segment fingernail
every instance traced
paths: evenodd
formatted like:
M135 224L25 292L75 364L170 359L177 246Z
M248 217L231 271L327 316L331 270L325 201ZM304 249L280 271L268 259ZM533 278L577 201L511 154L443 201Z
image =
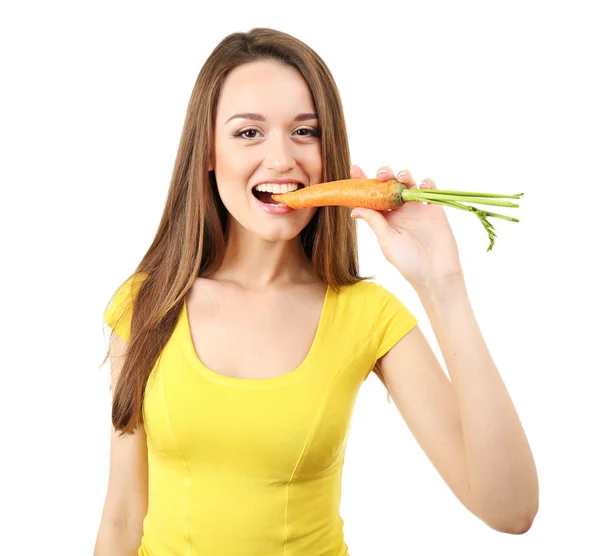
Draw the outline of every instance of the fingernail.
M388 170L384 169L380 170L379 170L377 174L378 177L381 174L388 172Z
M400 177L408 175L408 173L404 171L402 173L401 171L398 175L398 177Z

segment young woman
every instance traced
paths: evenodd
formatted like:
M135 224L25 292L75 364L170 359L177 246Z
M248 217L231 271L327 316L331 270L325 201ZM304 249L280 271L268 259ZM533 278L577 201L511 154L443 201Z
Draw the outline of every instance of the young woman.
M470 306L455 240L442 206L412 203L386 213L356 209L376 233L383 254L420 295L453 381L448 380L412 314L399 299L378 284L358 274L356 226L345 206L294 210L273 204L271 193L349 177L366 177L360 168L351 165L341 99L328 67L310 47L285 33L263 28L227 36L208 57L193 89L163 216L153 243L133 273L118 289L103 317L113 330L109 351L114 392L109 483L95 555L258 555L331 556L348 554L339 513L341 475L350 420L358 390L372 369L383 382L423 450L460 501L491 528L509 533L527 532L538 509L538 485L534 461L519 419L483 339ZM412 187L417 186L408 170L397 177ZM386 165L377 176L384 181L394 176ZM420 187L435 187L429 178Z

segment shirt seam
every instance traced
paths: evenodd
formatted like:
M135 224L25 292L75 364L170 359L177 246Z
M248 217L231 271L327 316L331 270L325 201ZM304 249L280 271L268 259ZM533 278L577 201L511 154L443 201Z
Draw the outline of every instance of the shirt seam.
M371 338L375 329L373 325L369 332L363 339L357 348L351 351L343 360L339 365L329 382L322 397L321 401L306 438L304 445L292 472L292 474L286 484L286 489L284 519L284 538L283 542L284 556L287 554L288 536L287 518L289 502L289 486L293 479L300 464L306 453L307 448L310 442L317 423L320 419L322 415L325 401L328 397L330 393L331 386L336 378L347 362L357 355L363 347Z
M382 343L382 335L379 336L376 351L376 357L381 351L382 353L381 357L386 354L413 328L418 324L418 320L410 318L404 325L397 328L390 334L389 338L386 342Z
M191 476L188 463L180 447L174 434L167 396L166 387L166 373L163 377L163 391L165 399L165 406L168 419L169 429L175 445L183 461L184 461L187 473L186 490L186 502L187 531L188 547L187 556L191 556L192 552L192 545L190 531L190 492Z

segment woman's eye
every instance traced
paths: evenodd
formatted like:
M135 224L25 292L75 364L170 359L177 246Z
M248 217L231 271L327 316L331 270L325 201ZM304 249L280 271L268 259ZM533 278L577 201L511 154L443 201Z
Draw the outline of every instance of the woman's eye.
M247 129L237 133L235 136L245 136L243 137L247 139L251 139L255 138L254 136L250 136L250 137L243 134L254 132L256 133L258 131L255 129Z
M297 130L299 132L303 131L308 133L302 134L300 135L305 137L312 136L318 137L320 136L320 132L321 131L310 128L301 128Z
M304 137L311 137L309 136L320 137L321 135L320 130L309 128L301 128L295 131L299 136ZM247 139L252 139L256 138L256 135L245 135L251 133L259 133L255 128L250 128L248 129L242 130L234 134L234 137L241 137Z

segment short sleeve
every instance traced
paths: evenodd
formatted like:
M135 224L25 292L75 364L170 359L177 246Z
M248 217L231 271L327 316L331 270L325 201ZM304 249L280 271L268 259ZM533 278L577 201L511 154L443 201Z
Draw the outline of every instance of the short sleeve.
M133 307L133 303L143 281L148 275L144 273L136 273L128 279L118 288L113 297L111 305L106 309L103 316L104 320L114 331L119 336L126 341L129 341Z
M375 288L374 299L374 326L376 342L376 359L380 358L384 355L401 339L412 329L418 324L417 318L413 314L396 296L381 285L374 283Z

